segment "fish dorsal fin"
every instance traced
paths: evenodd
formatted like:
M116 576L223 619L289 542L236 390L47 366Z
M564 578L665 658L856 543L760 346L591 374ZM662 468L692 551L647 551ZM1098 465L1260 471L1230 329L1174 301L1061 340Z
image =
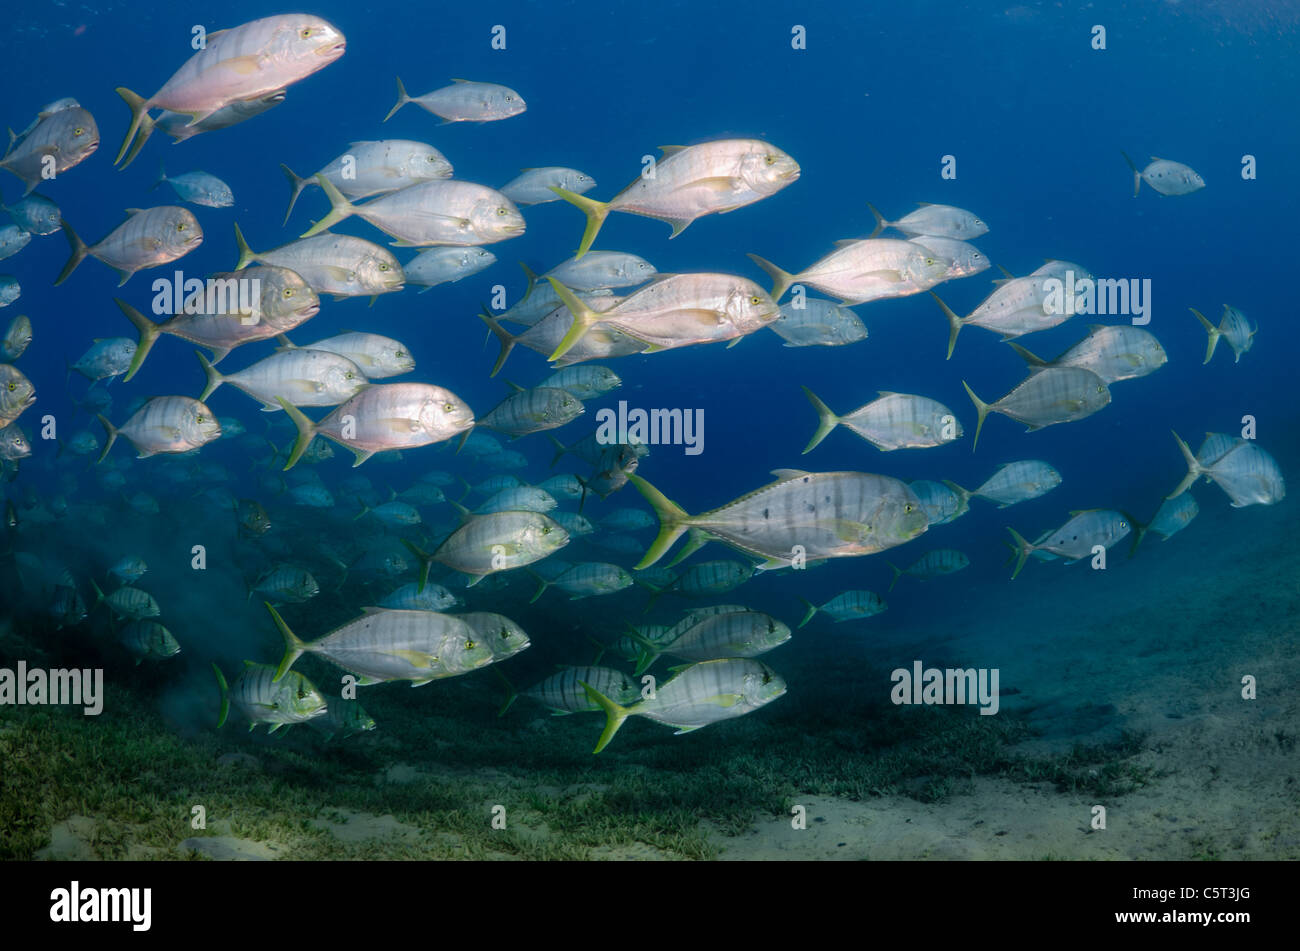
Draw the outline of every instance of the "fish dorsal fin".
M1102 511L1098 509L1088 509L1084 510L1072 510L1068 513L1073 517L1075 517L1093 512Z
M143 210L139 208L126 208L125 211L129 216L133 216L140 213Z
M516 393L525 392L527 388L508 380L503 381Z
M917 204L920 207L929 207L933 205L933 203L926 202L922 201L918 201Z
M387 609L375 606L367 606L360 608L364 615L369 615L381 612L389 609Z
M1014 280L1015 278L1013 274L1001 265L997 265L999 269L1004 275L1006 281ZM994 283L999 284L1003 282L999 280L995 280Z
M841 239L834 242L834 247L839 248L843 248L852 245L857 244L866 239Z
M470 84L474 82L474 81L469 80L461 78L452 78L452 82L458 84Z
M1154 161L1161 161L1163 160L1159 157L1153 155L1149 157Z
M214 31L206 33L205 39L212 39L222 35L230 31L223 28L223 30Z
M770 474L781 480L799 478L810 474L807 471L795 469L787 469L783 468L781 469L772 470Z
M670 156L686 149L688 146L674 145L662 145L658 147L666 156Z
M888 397L898 395L897 392L880 390L881 391L877 391L879 397Z

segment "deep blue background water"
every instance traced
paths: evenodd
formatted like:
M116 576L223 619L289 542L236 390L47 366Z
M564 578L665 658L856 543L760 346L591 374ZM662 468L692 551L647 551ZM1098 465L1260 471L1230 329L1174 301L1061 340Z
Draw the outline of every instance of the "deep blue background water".
M430 142L449 156L458 177L499 187L525 166L571 164L598 179L592 196L607 199L634 177L655 147L736 135L767 138L801 162L802 179L774 197L732 214L701 219L674 241L663 223L615 214L597 244L644 255L662 271L721 270L766 280L744 255L752 250L794 271L872 226L867 200L895 219L923 200L976 210L992 228L977 244L997 263L1020 275L1052 256L1076 261L1101 276L1152 279L1155 332L1171 358L1154 376L1115 385L1112 405L1087 420L1030 434L1005 417L991 417L972 455L975 415L960 380L991 402L1024 377L1022 362L991 333L968 328L945 363L946 321L927 295L857 307L871 338L852 347L791 349L764 332L728 351L715 346L611 361L633 406L705 408L706 452L690 458L674 447L656 448L640 472L693 513L760 486L771 468L855 469L911 478L950 478L973 488L1006 460L1043 457L1065 475L1059 491L1005 513L977 501L974 513L895 554L905 562L934 547L961 547L972 557L971 581L1002 579L1004 524L1030 535L1063 521L1070 508L1123 507L1145 519L1184 472L1171 427L1195 445L1204 430L1235 431L1246 412L1259 417L1259 441L1295 473L1297 420L1292 251L1300 129L1295 121L1295 6L1276 4L1095 4L1083 12L1061 4L655 3L356 4L332 0L306 5L346 33L345 57L289 91L287 102L253 121L173 147L160 133L124 173L110 166L130 117L114 86L149 95L188 57L191 25L220 29L286 8L240 2L214 7L191 3L59 5L14 12L0 67L6 123L20 130L44 102L73 95L97 117L103 145L89 161L42 189L88 242L117 226L124 207L178 202L168 189L148 191L163 157L171 174L203 168L234 187L235 209L195 209L207 238L182 264L190 274L234 266L234 220L259 251L293 239L325 208L318 189L307 192L286 229L279 226L289 192L277 164L310 174L357 140L400 136ZM488 376L495 353L474 313L496 283L521 294L520 258L541 272L575 249L584 221L576 209L556 202L524 210L529 233L491 248L501 261L488 272L430 292L324 303L320 315L292 337L303 343L345 328L381 332L407 341L420 364L411 378L447 386L484 414L508 389ZM54 234L0 265L23 281L23 299L0 315L31 314L36 342L20 364L37 385L39 401L21 423L32 434L41 413L69 419L63 369L96 337L131 334L112 296L148 310L150 271L117 290L114 272L90 259L60 288L50 287L68 249ZM842 413L887 390L925 394L949 404L967 428L967 438L945 448L884 454L841 429L806 458L799 455L817 421L798 386L806 383ZM394 73L417 95L459 77L510 84L525 96L529 111L502 123L445 125L412 105L381 124L395 97ZM114 384L114 421L133 394L199 393L204 378L187 344L163 337L135 381ZM1189 197L1131 196L1131 176L1119 151L1183 160L1204 175L1208 187ZM1257 344L1236 366L1226 345L1203 367L1205 337L1188 306L1217 318L1223 303L1238 305L1260 328ZM845 587L884 587L890 573L876 558L812 573L798 591L820 601ZM447 456L419 449L401 467L368 465L361 472L402 489L422 468L447 466ZM990 291L991 272L939 288L953 308L965 314ZM1080 320L1021 342L1050 358L1084 335ZM518 350L500 376L531 385L549 372L540 355ZM257 423L256 404L228 386L210 400L215 413ZM539 482L551 454L542 435L515 444L537 462L523 475ZM270 351L264 343L234 353L221 369L239 369ZM557 434L568 443L585 435L600 404ZM354 218L336 229L382 242L383 236ZM1241 180L1241 156L1258 157L1259 180ZM1108 50L1090 49L1092 24L1108 27ZM808 27L808 50L790 49L794 23ZM489 48L492 25L506 25L508 50ZM957 180L939 178L942 155L957 156ZM325 469L328 481L348 472L344 452ZM22 194L17 178L0 178L7 203ZM1227 505L1213 489L1197 493L1203 505ZM213 457L233 461L237 450L213 447ZM641 504L630 490L613 504Z

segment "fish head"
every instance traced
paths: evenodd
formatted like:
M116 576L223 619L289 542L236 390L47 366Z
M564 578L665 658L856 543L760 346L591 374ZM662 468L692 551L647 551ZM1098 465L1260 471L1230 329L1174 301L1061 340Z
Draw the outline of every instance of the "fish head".
M526 110L526 102L518 92L508 87L498 85L484 84L482 88L484 93L481 103L484 113L498 119L502 119L521 114Z
M441 152L431 146L427 146L421 143L410 151L402 165L409 179L414 182L452 178L454 169L452 165Z
M155 225L156 229L155 235L170 260L183 255L196 248L202 243L204 235L197 218L187 209L177 206L168 206L157 210L162 212Z
M765 704L782 696L787 691L787 685L781 676L765 664L757 661L751 661L753 668L744 675L742 682L742 693L748 703L753 706Z
M433 391L424 401L419 412L419 426L424 433L444 439L469 429L474 425L475 420L472 409L456 395L440 387L429 387Z
M0 365L0 412L12 416L34 403L36 398L34 385L21 371L11 365Z
M372 250L366 251L359 260L356 269L356 276L362 288L369 292L377 294L401 290L405 282L405 274L399 262L393 254L378 246L373 246Z
M207 406L194 399L185 411L182 420L182 429L185 441L194 447L202 446L221 437L221 427L217 418Z
M518 236L523 234L526 226L523 218L515 204L503 195L494 192L476 202L469 214L470 229L484 241L496 241Z
M333 354L322 357L323 370L317 378L323 388L321 393L326 394L333 404L345 402L362 390L369 382L360 369L349 359Z
M724 309L726 317L733 326L743 333L750 332L772 323L780 318L780 308L765 291L752 281L737 278L728 293Z
M782 150L770 144L756 141L753 149L745 153L740 162L740 176L748 187L763 195L771 194L789 185L799 177L801 171L797 162Z
M283 686L278 699L296 716L303 719L310 718L323 713L327 706L325 699L314 685L300 674L290 671L281 682Z
M173 656L181 652L181 647L169 630L160 624L155 624L152 631L150 650L153 655L164 658Z
M273 36L268 45L270 56L290 78L301 78L318 70L340 58L346 50L346 39L341 31L323 18L304 14L290 14L276 24Z
M577 194L582 194L597 186L597 184L593 177L579 171L574 170L563 177L562 184L564 188Z
M98 148L100 141L99 131L91 113L80 106L75 106L56 113L48 119L44 120L56 125L57 130L52 138L52 144L57 148L59 156L58 166L65 168L75 165L92 155Z
M930 287L944 280L948 274L950 259L919 245L916 250L907 254L903 269L904 276L919 287Z

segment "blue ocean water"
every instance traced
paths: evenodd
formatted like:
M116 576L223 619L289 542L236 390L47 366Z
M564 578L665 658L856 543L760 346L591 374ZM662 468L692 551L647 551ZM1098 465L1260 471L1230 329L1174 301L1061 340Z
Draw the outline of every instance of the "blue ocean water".
M972 567L952 578L898 584L877 624L884 639L906 643L909 632L997 628L997 605L1031 609L1046 631L1068 623L1074 609L1045 578L1061 566L1032 564L1009 589L1005 526L1032 538L1083 508L1118 508L1146 520L1186 471L1170 429L1195 445L1205 431L1238 433L1247 414L1286 475L1298 472L1300 415L1293 376L1300 334L1291 318L1291 212L1297 207L1294 43L1300 11L1288 3L1096 3L1081 11L1056 3L597 4L576 2L422 6L327 1L309 7L345 32L349 48L338 62L291 88L283 105L246 123L173 146L159 133L125 172L111 164L130 117L114 86L152 93L188 55L192 25L215 30L277 12L260 3L200 4L70 3L17 12L0 66L7 125L21 130L44 102L72 95L97 118L103 142L93 158L41 189L88 243L117 226L124 208L179 203L167 187L149 191L163 160L169 175L202 168L232 185L234 208L195 208L206 240L178 265L193 275L235 266L234 222L258 251L292 240L327 209L318 189L306 193L282 228L288 192L279 163L307 175L359 140L400 137L433 143L454 163L457 178L500 187L524 167L568 164L596 177L592 198L611 198L659 148L725 137L758 137L782 147L803 169L796 184L745 209L700 219L674 240L660 221L612 214L596 246L639 253L663 272L722 271L769 283L745 254L752 251L793 272L874 226L867 201L897 219L922 201L973 209L990 227L976 243L995 264L1021 276L1051 257L1078 262L1098 276L1151 280L1151 330L1170 361L1151 376L1114 385L1112 405L1086 419L1032 433L1003 416L990 416L972 453L975 414L961 381L990 403L1025 378L1023 361L991 333L967 327L946 361L947 321L927 294L857 306L870 338L846 348L789 348L764 331L728 350L718 345L609 360L625 384L555 435L569 443L590 432L598 405L704 410L704 452L654 446L638 472L692 514L764 485L771 469L852 470L978 485L1005 461L1048 459L1064 476L1057 490L1004 512L977 500L968 515L886 555L843 560L804 575L760 576L732 596L794 623L804 598L820 603L848 587L885 591L891 572L936 547L965 551ZM490 247L500 260L487 272L433 290L330 302L291 338L300 343L346 329L374 331L407 342L419 365L411 379L446 386L482 415L510 392L503 380L531 386L550 372L542 356L519 348L496 379L488 377L497 350L474 315L499 283L513 304L525 289L521 260L540 273L574 251L585 223L578 210L559 201L524 209L527 234ZM30 314L36 340L19 365L37 386L38 401L21 422L34 437L38 418L51 413L64 433L84 425L64 385L65 368L97 337L133 334L112 298L147 311L153 272L141 272L118 290L113 272L91 259L55 289L68 246L56 233L0 264L22 281L23 297L0 315ZM841 414L887 391L925 394L952 408L967 434L942 448L882 453L842 428L801 456L818 420L799 387L806 384ZM276 659L275 631L252 607L228 630L211 615L226 595L201 591L185 570L186 532L136 524L132 530L182 542L168 586L154 589L165 611L169 589L198 634L194 660ZM508 597L546 662L588 662L584 635L607 639L642 606L629 591L604 603L524 607L532 582ZM395 96L395 73L415 95L459 77L511 85L529 102L526 113L502 122L446 125L412 105L381 123ZM204 377L187 344L164 336L132 382L112 384L115 423L132 396L201 392ZM1162 197L1144 185L1136 198L1122 153L1173 158L1199 171L1207 187L1187 197ZM1294 503L1230 511L1222 491L1197 489L1203 517L1239 540L1275 533ZM1205 336L1189 306L1216 320L1224 303L1240 307L1260 330L1238 364L1224 343L1204 366ZM358 472L399 490L427 468L457 468L448 446L407 451L399 464L367 463ZM796 666L809 678L850 635L818 619ZM991 291L995 271L941 285L939 296L964 315ZM250 459L238 446L215 444L202 453L238 473L239 496L258 497ZM1084 317L1019 341L1050 358L1083 336ZM213 411L261 429L255 403L228 386L209 400ZM1115 612L1155 599L1116 548L1110 571L1130 574ZM529 456L528 481L549 476L550 443L534 434L510 445ZM351 472L343 451L319 469L331 485ZM630 486L592 510L645 505ZM228 357L227 371L271 351L257 343ZM334 230L383 242L381 234L354 218ZM1210 547L1202 568L1207 588L1225 571ZM22 470L8 494L46 486ZM78 476L87 502L102 498L91 476ZM17 178L3 177L5 203L22 194ZM149 487L146 466L134 466L131 489ZM793 27L806 28L806 49L791 48ZM505 27L506 49L492 48L493 26ZM1106 49L1093 49L1093 26L1105 27ZM714 544L694 559L733 557ZM1244 156L1256 159L1258 177L1242 176ZM36 463L56 447L34 438ZM955 178L940 176L945 155L955 158Z

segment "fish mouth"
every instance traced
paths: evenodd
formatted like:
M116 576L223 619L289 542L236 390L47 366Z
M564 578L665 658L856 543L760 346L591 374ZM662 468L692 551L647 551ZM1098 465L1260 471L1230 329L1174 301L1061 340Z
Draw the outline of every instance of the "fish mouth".
M324 57L329 57L336 58L344 53L346 49L346 41L341 41L333 46L323 47L317 50L317 55Z
M317 314L321 308L318 300L295 311L296 315L301 316L303 320L309 319Z
M801 174L801 169L797 167L780 173L779 179L784 182L792 182L798 179Z

